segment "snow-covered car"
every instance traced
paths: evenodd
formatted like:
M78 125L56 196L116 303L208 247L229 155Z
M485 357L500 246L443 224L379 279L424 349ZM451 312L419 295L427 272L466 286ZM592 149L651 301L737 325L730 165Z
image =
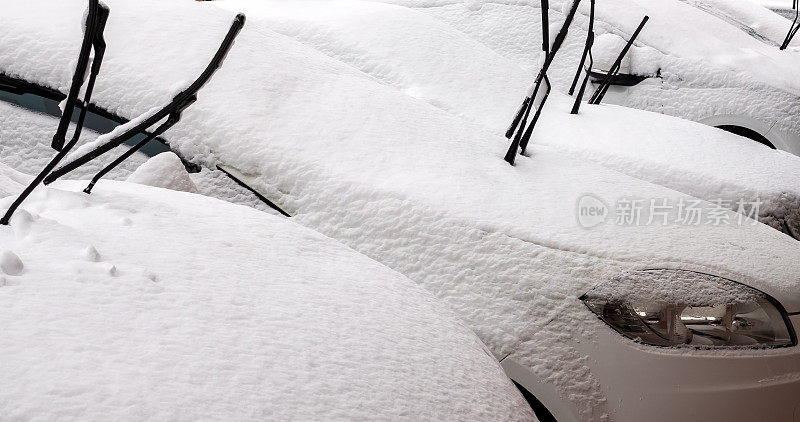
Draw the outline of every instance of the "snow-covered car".
M451 74L432 78L426 92L411 84L404 93L384 80L405 78L388 61L366 60L358 63L375 71L372 75L344 60L350 53L342 43L323 49L280 33L251 17L217 75L205 86L181 122L164 135L174 149L199 163L226 168L291 214L294 220L336 239L408 276L446 302L480 337L534 404L541 403L557 420L791 420L800 403L800 355L794 327L800 325L800 242L755 221L704 201L696 201L705 224L680 224L684 209L677 206L695 198L536 142L513 168L502 159L509 145L502 135L418 98L444 88ZM170 99L176 84L197 74L213 54L233 15L209 3L109 0L112 12L107 27L108 48L94 104L131 120ZM0 70L9 76L65 91L78 44L83 1L72 0L52 4L42 0L6 5L7 24L0 28ZM698 125L640 111L614 108L621 122L604 123L588 114L576 116L562 134L570 138L593 126L606 128L598 138L636 136L627 120L634 120L657 136L666 124L691 130ZM635 200L659 206L639 215L632 205ZM115 186L101 181L92 195L104 195L104 186ZM407 20L394 27L410 34ZM459 57L442 55L441 62ZM522 93L528 83L517 82Z
M800 64L800 38L795 37L787 50L781 51L778 47L790 28L791 22L757 5L735 0L606 0L597 2L595 30L598 36L595 57L598 72L614 61L622 46L630 37L645 15L651 17L622 66L621 73L635 76L620 80L635 81L633 86L613 85L604 101L693 120L729 130L794 154L800 154L800 81L796 74ZM523 66L537 69L542 42L539 1L511 2L429 0L380 0L390 3L414 7L446 22ZM573 24L574 35L568 38L549 74L557 89L566 92L572 81L584 46L585 32L588 27L589 1L583 1ZM563 20L572 0L551 0L551 21L556 28Z
M761 5L781 15L788 19L794 19L798 6L797 0L751 0L756 3ZM742 1L751 1L749 0L739 0Z
M72 182L38 190L14 216L9 226L0 226L0 294L2 333L0 337L0 412L6 420L494 420L536 420L529 406L478 338L440 302L407 278L320 234L276 216L199 195L123 182L105 182L103 192L89 197L80 191L84 183ZM176 156L164 152L136 170L137 179L174 180L170 187L182 188L191 182ZM0 209L4 209L31 178L0 163Z
M441 21L412 9L377 3L363 2L217 0L213 4L233 10L246 10L251 18L270 26L274 30L309 45L374 77L378 80L441 109L498 133L506 129L532 77L511 60ZM736 210L744 204L755 204L760 221L800 240L800 159L784 152L771 150L720 130L668 117L604 106L586 106L581 109L582 125L574 126L575 117L569 114L573 99L554 91L534 133L533 142L551 147L567 154L589 160L621 172ZM569 33L568 41L580 40L581 34ZM415 37L406 36L410 30Z

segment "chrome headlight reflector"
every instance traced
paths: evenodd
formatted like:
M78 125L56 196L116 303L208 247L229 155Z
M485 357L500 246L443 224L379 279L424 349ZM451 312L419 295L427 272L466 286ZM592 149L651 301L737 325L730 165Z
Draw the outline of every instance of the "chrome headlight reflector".
M625 273L597 286L581 298L590 310L613 328L627 337L646 344L658 346L735 347L777 347L796 345L796 337L786 314L779 303L764 293L744 285L720 277L688 271L672 270L647 270Z

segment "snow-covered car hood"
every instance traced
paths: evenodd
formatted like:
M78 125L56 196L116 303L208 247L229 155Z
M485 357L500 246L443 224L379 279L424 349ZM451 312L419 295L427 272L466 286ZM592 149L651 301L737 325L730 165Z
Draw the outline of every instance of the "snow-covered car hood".
M498 133L504 131L531 79L531 75L497 52L425 13L403 7L364 2L295 1L289 4L279 1L221 0L213 4L232 10L244 10L250 17L354 67L407 94ZM575 123L577 117L568 114L574 100L553 92L551 102L545 110L533 141L625 173L709 201L717 201L736 211L739 202L758 203L759 221L796 237L800 236L800 158L778 151L771 150L735 135L703 125L662 115L613 107L583 107L579 125ZM581 37L572 35L572 42Z
M9 226L0 226L0 299L3 334L0 338L0 413L11 419L125 419L304 420L336 418L353 420L380 419L536 420L525 401L475 335L442 304L410 280L324 236L279 217L194 194L110 181L101 192L88 196L79 191L84 183L59 183L57 188L39 188L15 215ZM4 209L30 178L0 164L0 209Z

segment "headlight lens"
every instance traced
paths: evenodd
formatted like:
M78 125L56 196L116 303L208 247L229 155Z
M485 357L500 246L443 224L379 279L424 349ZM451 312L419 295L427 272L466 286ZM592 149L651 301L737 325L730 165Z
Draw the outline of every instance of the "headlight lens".
M628 337L646 344L660 346L677 346L686 345L702 347L775 347L796 345L794 334L779 304L764 293L738 283L723 278L689 271L667 270L648 270L626 273L599 285L581 298L590 310L616 330Z

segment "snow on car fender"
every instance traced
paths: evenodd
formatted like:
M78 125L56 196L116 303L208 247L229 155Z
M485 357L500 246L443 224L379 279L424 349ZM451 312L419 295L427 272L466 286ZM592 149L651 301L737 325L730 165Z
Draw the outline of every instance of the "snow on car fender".
M620 336L579 299L596 286L626 272L654 268L695 271L739 282L768 294L790 313L800 311L800 247L797 242L761 224L700 225L662 224L677 217L676 210L630 225L617 223L613 208L627 199L678 201L685 195L537 145L512 168L501 159L508 145L504 138L379 82L362 72L253 21L242 32L223 66L176 127L165 136L184 156L229 168L302 222L407 275L436 294L456 311L503 362L516 362L543 390L551 391L547 404L561 403L565 410L555 416L565 420L641 420L643 406L665 419L682 416L686 410L658 398L664 388L676 399L689 399L674 387L687 377L702 374L715 383L705 394L690 392L698 398L743 387L752 392L752 400L716 401L699 416L735 416L767 409L778 416L794 410L789 398L798 386L798 348L699 350L692 348L655 348ZM231 16L208 4L115 1L108 25L108 50L95 99L98 104L130 119L167 99L173 85L202 69ZM2 28L0 43L32 51L27 54L6 53L0 56L0 71L46 86L63 88L70 75L57 69L67 66L76 50L58 42L68 34L78 40L79 0L49 5L52 16L36 15L31 23L25 11L36 3L13 4L15 29ZM642 378L664 369L658 362L696 363L674 366L672 384L627 383L610 377L606 368L615 352L624 353L631 364L641 365ZM712 361L724 369L747 362L760 361L764 379L740 372L703 372L704 361ZM578 206L587 195L595 201L583 201L607 217L589 229L582 226ZM701 207L724 219L737 220L734 213L702 202ZM51 41L47 31L30 36L41 23L42 18L59 38ZM638 391L642 406L628 405L631 389ZM179 13L181 21L157 19Z
M535 420L527 404L474 334L439 302L408 279L330 239L284 219L203 196L109 180L102 192L88 196L80 192L83 182L61 183L59 188L41 188L14 217L10 226L0 226L0 301L2 308L0 414L17 419L214 419L218 420L379 419ZM29 178L0 164L0 207L5 208Z

